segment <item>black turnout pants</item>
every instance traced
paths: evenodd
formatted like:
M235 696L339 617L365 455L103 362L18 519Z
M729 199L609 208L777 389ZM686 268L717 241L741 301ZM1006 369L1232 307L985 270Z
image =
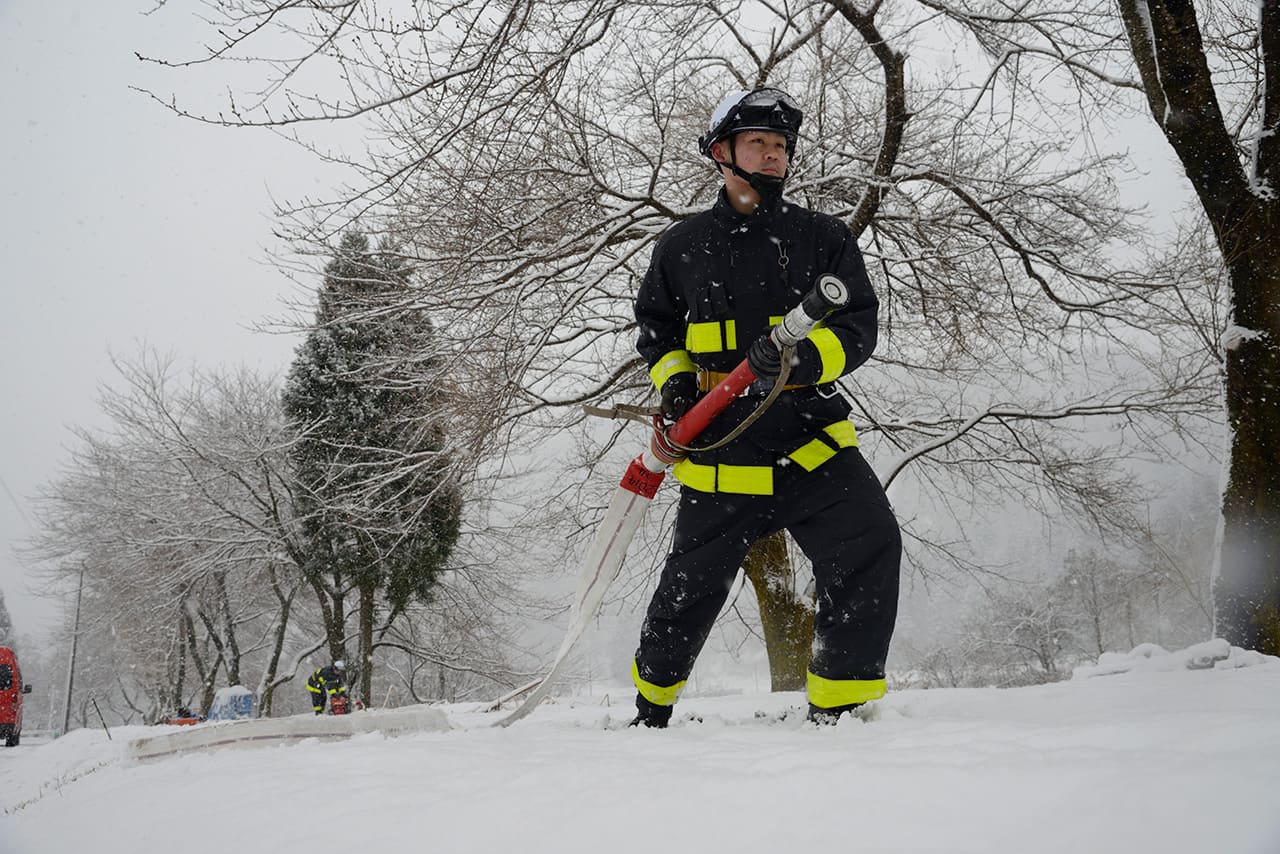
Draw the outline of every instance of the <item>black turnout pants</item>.
M882 680L897 609L901 539L898 524L878 479L856 447L845 449L811 473L793 465L775 471L775 494L768 496L704 493L683 487L675 528L673 546L643 624L635 664L640 678L657 686L672 686L686 679L726 599L749 547L758 539L786 528L813 564L817 599L813 652L809 669L813 674L832 680Z

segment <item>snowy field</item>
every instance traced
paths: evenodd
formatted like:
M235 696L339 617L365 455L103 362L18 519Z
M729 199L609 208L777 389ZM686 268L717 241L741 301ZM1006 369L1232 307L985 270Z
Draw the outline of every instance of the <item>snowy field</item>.
M1280 661L1231 649L1216 641L1177 654L1146 647L1125 656L1108 656L1070 681L1032 688L905 691L891 694L868 717L823 730L803 722L799 694L752 694L687 698L668 731L626 729L631 692L547 703L510 729L497 729L476 704L441 707L453 728L448 732L364 733L348 739L210 749L144 761L127 759L126 741L178 728L136 727L75 731L58 740L0 751L0 852L7 854L274 854L281 852L555 852L559 854L623 854L627 852L914 852L1196 854L1277 854L1280 850Z

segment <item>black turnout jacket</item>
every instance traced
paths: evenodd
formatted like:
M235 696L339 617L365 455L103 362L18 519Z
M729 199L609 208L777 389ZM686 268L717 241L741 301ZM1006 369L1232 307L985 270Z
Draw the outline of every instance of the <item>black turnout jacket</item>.
M823 427L847 419L851 407L834 386L834 380L866 362L876 345L878 305L857 243L845 224L831 216L809 210L783 198L743 216L729 204L723 188L713 208L670 227L659 239L634 306L639 329L637 346L659 388L671 374L683 370L731 371L745 356L748 347L802 299L822 274L836 274L850 290L850 304L834 314L797 347L788 383L806 387L784 392L762 418L726 448L692 455L691 460L701 464L770 465L823 433ZM703 447L726 434L753 410L762 398L745 396L735 401L693 444Z

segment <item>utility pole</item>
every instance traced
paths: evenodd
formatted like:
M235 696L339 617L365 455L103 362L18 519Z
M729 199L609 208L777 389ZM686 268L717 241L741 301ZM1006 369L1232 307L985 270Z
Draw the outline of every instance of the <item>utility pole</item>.
M65 700L63 728L61 734L65 735L69 728L75 667L77 652L82 594L85 568L82 561L79 579L74 617L70 656L68 670Z

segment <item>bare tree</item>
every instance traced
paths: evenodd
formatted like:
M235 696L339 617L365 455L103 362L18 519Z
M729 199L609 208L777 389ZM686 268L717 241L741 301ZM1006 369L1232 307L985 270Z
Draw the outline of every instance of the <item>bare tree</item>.
M84 570L90 631L111 629L122 671L151 698L148 718L187 704L206 710L220 681L246 682L245 663L267 653L259 691L274 683L298 576L296 563L289 574L292 538L285 451L290 440L278 410L276 383L247 374L195 376L181 387L165 361L146 355L135 362L117 361L123 388L103 390L101 406L113 426L106 432L78 431L80 443L65 474L52 483L41 502L41 530L32 550L57 574Z
M1067 600L1044 589L1032 589L1019 594L1007 594L993 599L987 612L979 616L972 628L977 654L987 656L988 672L997 673L1000 687L1010 687L1020 684L1056 681L1062 677L1067 655L1075 641L1081 622L1081 615Z
M1280 275L1280 5L1263 1L1250 8L1223 3L1205 3L1203 25L1194 3L1169 0L1119 0L1128 41L1142 79L1150 112L1182 163L1212 227L1230 282L1231 324L1223 334L1227 415L1231 436L1231 457L1222 508L1224 527L1216 589L1216 632L1236 645L1280 655L1280 570L1273 556L1280 553L1280 439L1274 426L1280 422L1280 399L1273 390L1280 384L1280 301L1274 286Z
M909 470L941 506L1017 498L1050 514L1073 510L1103 529L1127 525L1134 518L1124 459L1155 446L1168 431L1196 432L1216 406L1215 361L1195 332L1206 311L1203 284L1172 273L1178 265L1119 253L1145 239L1129 212L1114 202L1113 160L1073 144L1080 95L1140 86L1111 66L1081 63L1071 28L1115 19L1099 7L1078 14L1039 3L1006 12L927 2L670 3L522 2L497 9L479 1L415 7L399 17L364 1L321 6L242 0L213 7L223 40L197 62L256 60L265 73L260 93L216 113L179 112L213 123L273 127L317 150L306 129L328 121L357 120L377 133L368 157L351 163L363 178L330 200L304 200L282 212L298 248L320 255L353 219L394 240L418 271L410 302L431 312L449 352L457 453L477 464L582 426L578 405L609 398L642 403L651 388L631 347L630 300L653 242L666 227L708 205L718 182L693 145L722 90L768 83L789 87L810 107L788 192L808 205L841 216L863 243L882 298L884 336L874 362L845 381L866 441L888 455L886 482ZM991 68L913 66L910 49L960 33ZM1036 64L1066 73L1064 86L1024 86ZM912 535L913 549L951 550L934 529L922 527ZM1120 424L1119 440L1103 451L1085 424ZM619 441L593 434L584 472ZM305 93L294 87L309 72L320 84ZM767 596L796 589L786 583L762 586ZM789 591L782 612L804 604Z
M1231 454L1222 506L1223 534L1216 591L1216 631L1236 644L1272 652L1280 650L1280 577L1271 558L1280 546L1276 491L1280 486L1280 449L1272 426L1280 414L1274 388L1280 371L1280 314L1271 284L1280 270L1276 182L1280 169L1280 82L1280 11L1272 1L1248 6L1212 0L1196 3L1179 0L1127 0L1073 4L1042 2L989 10L983 3L921 1L974 36L993 60L984 92L991 94L1001 81L1031 97L1047 88L1028 84L1046 66L1064 73L1078 104L1097 122L1127 109L1129 93L1145 95L1145 105L1181 162L1213 234L1215 258L1227 271L1230 316L1203 345L1223 364Z

